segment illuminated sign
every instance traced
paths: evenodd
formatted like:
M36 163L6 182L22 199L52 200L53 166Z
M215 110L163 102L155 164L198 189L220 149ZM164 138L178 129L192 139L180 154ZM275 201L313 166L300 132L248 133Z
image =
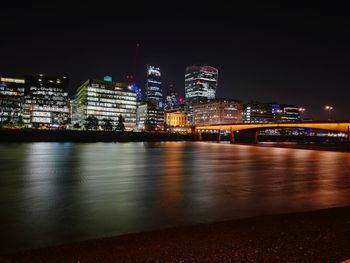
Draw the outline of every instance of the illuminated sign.
M104 79L104 81L111 82L112 82L112 77L110 76L105 76Z
M19 83L25 83L25 80L24 79L20 79L8 78L1 77L0 80L4 82Z

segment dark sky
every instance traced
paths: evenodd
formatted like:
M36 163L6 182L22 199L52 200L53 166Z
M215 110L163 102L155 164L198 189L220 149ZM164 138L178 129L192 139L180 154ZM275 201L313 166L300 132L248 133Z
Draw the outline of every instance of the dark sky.
M24 4L17 0L2 4L1 9L0 74L21 75L44 73L50 75L65 75L70 77L70 89L71 93L88 78L101 78L106 75L111 75L116 80L124 81L128 72L135 72L136 82L140 87L144 88L147 63L161 66L164 92L172 83L180 95L184 96L184 75L185 67L192 64L204 63L219 68L219 84L217 97L230 97L247 101L252 100L293 104L306 107L305 117L309 116L318 119L327 119L323 106L328 103L334 106L334 119L350 119L350 29L350 21L347 6L335 5L330 1L311 4L306 1L288 1L257 3L253 1L234 1L229 6L227 1L117 1L113 4L103 1L66 3L62 1L48 1L44 2L28 1ZM141 44L137 51L136 43Z

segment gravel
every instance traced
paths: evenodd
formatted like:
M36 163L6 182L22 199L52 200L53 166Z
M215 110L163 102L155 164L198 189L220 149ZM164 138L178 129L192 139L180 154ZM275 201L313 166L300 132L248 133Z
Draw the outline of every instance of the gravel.
M225 262L339 262L350 259L350 207L340 207L308 212L289 214L263 216L252 218L168 229L81 242L23 252L11 255L0 256L0 262L72 262L76 263L101 262Z

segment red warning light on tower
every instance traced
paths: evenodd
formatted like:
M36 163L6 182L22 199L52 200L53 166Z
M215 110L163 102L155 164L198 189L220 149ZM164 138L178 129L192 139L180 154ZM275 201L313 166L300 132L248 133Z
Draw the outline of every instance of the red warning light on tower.
M126 75L126 79L129 84L133 83L133 78L134 80L133 75L129 74L131 75Z

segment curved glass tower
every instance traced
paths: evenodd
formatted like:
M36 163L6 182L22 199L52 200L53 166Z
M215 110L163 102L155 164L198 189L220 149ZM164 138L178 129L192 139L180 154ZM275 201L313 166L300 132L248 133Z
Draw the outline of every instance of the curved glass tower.
M216 68L209 66L200 66L194 65L186 68L185 79L185 89L186 105L192 106L193 104L206 101L210 99L215 99L216 92L218 80L218 71Z

